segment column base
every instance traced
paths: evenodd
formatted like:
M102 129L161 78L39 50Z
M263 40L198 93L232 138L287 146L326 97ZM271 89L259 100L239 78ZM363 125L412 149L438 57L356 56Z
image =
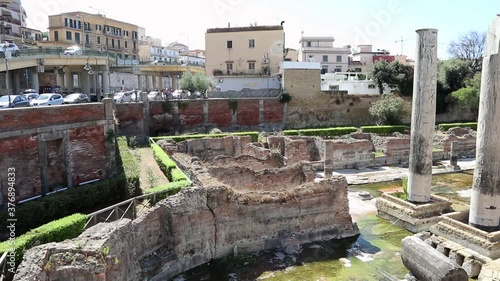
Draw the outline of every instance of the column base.
M394 193L385 193L376 201L376 205L378 212L378 216L389 221L414 233L429 230L431 226L439 222L441 215L452 211L451 207L452 203L448 200L439 196L431 195L431 201L426 203L412 203L398 198L392 195Z

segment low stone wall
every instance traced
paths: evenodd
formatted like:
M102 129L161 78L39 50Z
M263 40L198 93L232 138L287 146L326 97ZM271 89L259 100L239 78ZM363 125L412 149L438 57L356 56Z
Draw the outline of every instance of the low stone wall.
M409 162L410 150L410 140L409 136L407 137L388 137L378 138L379 142L375 145L377 150L382 151L386 156L385 165L392 165L405 163Z
M242 154L245 146L251 142L251 137L249 136L233 137L235 136L229 136L222 138L211 138L195 139L191 139L178 143L178 152L187 153L191 155L199 158L205 161L211 161L216 157L222 155L227 156L234 157L238 156Z
M313 182L276 192L239 192L224 186L216 186L209 188L189 188L159 203L145 214L133 221L125 219L111 223L101 223L87 230L76 239L38 246L29 250L19 268L14 280L36 280L45 281L68 280L119 280L123 281L148 280L165 280L192 268L218 258L231 254L236 244L240 252L249 252L280 247L282 242L280 234L286 231L294 232L301 243L350 237L360 234L348 211L347 183L344 177L337 177L317 183Z
M330 141L324 141L330 144L331 148L330 148L333 153L333 169L361 168L374 165L375 156L373 150L373 145L371 141L367 140L334 140Z

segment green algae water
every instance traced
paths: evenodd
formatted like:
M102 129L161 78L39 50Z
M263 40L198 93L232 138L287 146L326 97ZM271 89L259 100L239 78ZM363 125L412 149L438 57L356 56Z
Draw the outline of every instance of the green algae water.
M353 219L357 222L361 235L352 239L335 240L304 245L301 253L294 256L279 256L278 250L273 250L224 258L196 268L176 277L174 281L248 281L255 280L278 281L377 281L384 280L391 281L403 279L408 272L402 263L400 256L401 239L413 233L377 217L376 212L371 212ZM434 194L447 198L453 201L455 209L467 208L470 200L466 195L472 183L472 172L437 175L433 176L432 190ZM401 181L349 186L350 191L366 191L377 198L384 191L390 191L401 188Z

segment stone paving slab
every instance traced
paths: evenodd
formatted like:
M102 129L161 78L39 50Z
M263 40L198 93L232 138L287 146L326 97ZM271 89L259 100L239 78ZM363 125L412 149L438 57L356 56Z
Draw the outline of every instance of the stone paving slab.
M332 175L342 175L346 177L348 184L353 185L389 181L397 180L408 176L408 167L388 166L382 166L380 167L375 167L362 169L358 170L354 169L343 169L334 171ZM476 162L474 158L467 158L463 159L458 159L458 165L461 170L453 170L453 168L449 167L450 161L446 160L440 161L440 166L433 166L433 174L452 173L469 170L474 170ZM317 172L317 178L324 178L324 172Z

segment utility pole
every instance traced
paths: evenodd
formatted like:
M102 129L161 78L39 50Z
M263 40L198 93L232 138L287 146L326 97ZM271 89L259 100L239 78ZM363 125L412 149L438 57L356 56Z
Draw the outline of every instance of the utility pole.
M2 39L4 46L4 55L6 71L5 81L6 85L6 90L7 94L9 97L9 108L11 105L11 101L10 94L11 96L10 85L10 81L8 65L7 56L7 50L6 37L5 26L6 24L2 17L0 22L0 26L2 34Z

